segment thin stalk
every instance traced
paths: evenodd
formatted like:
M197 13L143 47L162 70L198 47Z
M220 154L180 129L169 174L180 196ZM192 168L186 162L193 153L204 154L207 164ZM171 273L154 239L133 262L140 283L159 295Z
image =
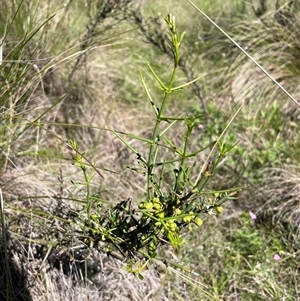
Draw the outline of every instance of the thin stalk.
M13 295L11 290L12 280L10 272L9 260L8 255L8 247L7 232L5 219L4 210L4 204L1 187L0 189L0 206L1 220L2 236L2 240L3 246L1 246L1 252L3 252L4 256L4 269L6 285L6 300L12 300Z
M160 124L162 120L163 113L164 113L168 97L170 93L166 90L165 93L163 101L157 116L155 125L152 136L152 142L150 145L148 159L148 168L147 187L147 191L148 199L151 199L151 175L153 171L153 168L155 164L155 160L153 160L153 155L154 151L157 146L157 140ZM170 81L167 88L170 90L174 82L177 70L177 66L175 64Z
M178 176L176 178L175 186L173 190L176 192L177 191L178 181L178 179L179 181L182 173L183 173L184 169L185 161L187 157L186 155L187 151L187 148L191 131L192 131L192 128L189 127L187 131L184 143L184 148L182 154L181 153L180 167Z
M83 172L86 184L86 196L87 208L87 212L88 220L90 220L90 212L92 204L92 201L90 197L90 180L87 174L86 168Z

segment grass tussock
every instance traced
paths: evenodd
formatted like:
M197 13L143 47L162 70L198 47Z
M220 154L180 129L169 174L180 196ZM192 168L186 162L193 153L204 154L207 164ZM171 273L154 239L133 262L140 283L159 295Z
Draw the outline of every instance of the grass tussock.
M264 200L260 210L275 224L279 221L281 221L287 226L296 229L296 232L299 236L299 200L298 196L299 186L299 171L297 167L298 166L287 165L283 168L266 169L265 172L268 176L262 188L260 197ZM297 244L298 240L293 241Z
M258 15L259 9L254 10L259 17L255 20L248 20L238 23L234 28L233 35L236 40L269 74L298 100L299 90L299 67L297 63L299 55L299 43L300 39L298 26L299 22L299 11L297 7L298 0L289 4L278 1L276 7L266 10L264 14ZM247 108L251 108L257 112L268 105L271 106L276 102L280 104L281 111L292 118L297 119L298 113L297 105L291 104L289 99L285 96L281 88L275 84L256 66L242 54L237 53L236 57L228 73L228 77L230 81L230 89L233 101L240 103L245 103ZM268 102L260 103L261 98L268 98ZM268 1L262 1L263 4ZM267 8L269 4L265 4Z

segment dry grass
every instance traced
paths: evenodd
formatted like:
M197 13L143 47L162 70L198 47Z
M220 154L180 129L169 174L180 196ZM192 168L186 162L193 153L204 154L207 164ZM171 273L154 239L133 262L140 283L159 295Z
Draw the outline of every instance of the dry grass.
M278 168L266 169L264 172L264 176L265 182L261 189L261 194L258 195L262 201L262 205L259 211L263 216L267 216L275 225L279 221L295 229L297 234L299 235L300 223L300 208L299 191L300 185L299 170L299 166L290 165L286 164L283 168ZM294 243L297 243L297 237Z
M120 261L106 255L94 252L88 260L82 260L81 263L70 262L67 258L59 258L59 255L54 256L48 260L50 264L47 262L41 269L41 262L34 258L20 258L18 263L24 266L27 274L30 293L33 301L40 300L42 301L47 300L88 300L92 298L99 300L159 300L161 291L161 280L159 275L154 270L144 272L145 281L141 281L126 272L123 268L124 264ZM89 275L87 280L85 273L85 264ZM70 272L66 275L66 269Z
M234 28L233 36L255 60L265 68L273 77L277 81L297 99L299 95L299 67L297 63L299 54L299 43L300 39L298 26L300 19L298 11L284 6L276 10L271 10L259 20L242 22ZM237 57L228 73L228 77L230 81L229 87L234 102L246 104L246 107L255 114L259 111L261 107L266 108L270 106L275 102L279 103L283 112L288 115L294 118L298 118L297 108L271 80L249 60L247 60L243 54L237 55ZM262 102L261 99L267 99L267 102Z
M83 194L72 182L84 182L78 168L71 164L72 153L64 141L71 138L77 141L81 149L103 174L104 180L96 174L91 191L110 203L129 198L138 203L146 195L146 177L128 169L126 165L138 167L135 156L107 128L139 136L150 137L153 124L153 109L147 101L138 76L139 69L143 63L141 53L133 56L130 44L135 42L129 33L107 41L99 35L82 48L87 33L83 24L89 20L83 13L84 5L80 2L64 9L57 4L51 8L59 13L47 25L43 35L35 37L34 43L40 43L36 58L52 58L48 61L26 65L25 85L16 86L12 97L7 97L10 106L3 116L2 120L11 120L3 128L8 148L2 148L2 173L0 182L5 204L4 208L15 243L11 245L13 262L20 268L24 268L33 300L200 300L250 300L259 289L259 300L280 300L281 296L294 294L285 290L284 283L271 287L278 281L277 274L282 274L285 281L290 273L294 273L294 287L299 287L295 271L282 270L268 261L264 264L250 262L251 257L244 257L234 252L235 246L228 244L228 232L233 233L243 225L239 209L232 205L227 207L224 218L212 220L198 233L191 234L180 253L175 254L167 249L165 255L168 260L186 264L195 274L181 275L170 267L166 269L155 265L143 273L145 280L140 281L122 269L124 263L103 253L76 252L76 239L70 249L57 248L48 256L48 245L40 249L39 244L24 238L52 240L62 227L52 216L61 208L77 208L81 205L74 200L83 200ZM254 22L253 27L239 25L246 41L251 41L249 48L255 58L274 74L275 78L297 95L298 91L298 78L287 62L295 62L296 53L289 51L284 52L287 56L274 61L271 57L290 47L295 50L299 42L296 36L299 30L289 23L286 31L278 23L275 27L279 36L274 37L270 26L264 28ZM266 184L262 191L267 195L267 202L262 206L261 212L270 207L274 209L274 217L299 227L298 167L266 170ZM230 74L232 80L231 91L234 102L239 103L249 100L249 108L257 114L258 106L254 99L270 95L269 99L281 101L281 94L249 63L238 59L239 71L235 70ZM191 112L190 98L178 93L179 104L171 108L167 115ZM260 42L251 38L252 29L264 31L265 40L270 36L270 44L263 48L263 53L257 51ZM180 145L182 140L178 133L182 131L183 126L179 124L169 131L175 145ZM193 133L191 151L198 148L205 133ZM129 143L142 153L146 145L128 136ZM136 89L136 99L129 103L126 94L128 86ZM254 148L249 137L240 132L239 137L249 149ZM197 156L199 170L207 157L208 149ZM166 63L166 58L160 58L156 52L149 57L156 58L155 65L162 66ZM4 97L12 82L6 81L1 88L0 95ZM15 64L3 68L4 72L20 72ZM223 185L225 175L216 178L214 185ZM285 113L290 114L291 106L283 102L282 108ZM36 212L42 209L50 214L43 218ZM173 153L166 149L161 158L169 158ZM227 110L232 107L232 97L229 103L220 105ZM48 231L49 237L43 237L38 228ZM53 107L54 102L66 93L66 97ZM44 14L41 8L36 19L43 19ZM224 277L224 271L234 271L230 277ZM198 280L208 286L204 291ZM247 271L244 262L249 263ZM209 144L210 136L205 141ZM193 278L189 284L188 277ZM112 31L107 31L109 37ZM158 91L154 89L155 97Z

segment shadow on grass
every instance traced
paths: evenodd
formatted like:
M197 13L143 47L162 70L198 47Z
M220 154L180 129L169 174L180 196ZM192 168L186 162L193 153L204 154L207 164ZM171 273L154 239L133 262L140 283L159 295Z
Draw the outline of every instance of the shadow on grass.
M11 259L11 253L8 249L4 247L3 241L1 238L0 243L0 301L32 301L32 299L26 286L26 278L25 273L21 271Z

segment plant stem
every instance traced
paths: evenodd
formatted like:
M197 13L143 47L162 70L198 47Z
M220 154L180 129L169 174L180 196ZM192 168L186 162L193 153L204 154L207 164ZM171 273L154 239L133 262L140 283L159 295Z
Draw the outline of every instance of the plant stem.
M167 101L169 95L175 79L177 69L177 65L175 63L170 81L167 87L168 89L165 93L164 98L163 100L156 119L156 123L152 134L152 141L149 149L148 162L148 168L147 191L147 195L149 200L150 200L152 196L151 191L151 176L153 173L153 168L155 164L156 158L156 156L153 156L155 148L155 147L160 139L158 139L158 137L159 127L162 120L163 114L164 113Z

